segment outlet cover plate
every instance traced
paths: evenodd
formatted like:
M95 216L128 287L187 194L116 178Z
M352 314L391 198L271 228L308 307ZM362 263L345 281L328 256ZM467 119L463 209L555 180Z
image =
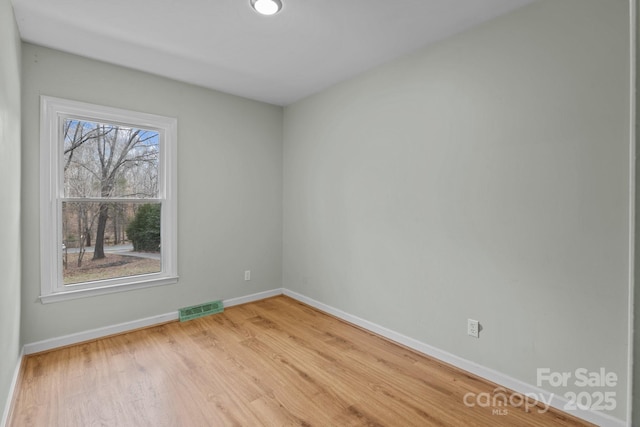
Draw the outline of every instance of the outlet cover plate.
M467 334L472 337L479 338L479 324L478 320L468 319L467 330Z

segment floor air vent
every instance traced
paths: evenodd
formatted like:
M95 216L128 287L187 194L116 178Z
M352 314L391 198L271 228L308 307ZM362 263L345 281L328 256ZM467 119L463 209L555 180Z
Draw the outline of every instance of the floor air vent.
M179 317L181 322L184 321L222 312L224 309L222 301L214 301L194 306L182 308L179 311Z

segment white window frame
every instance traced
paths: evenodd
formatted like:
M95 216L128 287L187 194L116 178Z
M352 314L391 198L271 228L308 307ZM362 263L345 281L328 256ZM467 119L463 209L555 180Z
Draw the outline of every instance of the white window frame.
M46 96L41 96L40 139L40 201L41 303L47 303L162 285L178 283L177 259L177 119L174 118ZM69 118L117 124L157 131L160 135L159 193L157 198L149 200L161 203L161 236L162 248L161 255L162 267L161 272L96 281L64 286L62 276L62 225L61 216L63 192L63 136L62 125L65 118Z

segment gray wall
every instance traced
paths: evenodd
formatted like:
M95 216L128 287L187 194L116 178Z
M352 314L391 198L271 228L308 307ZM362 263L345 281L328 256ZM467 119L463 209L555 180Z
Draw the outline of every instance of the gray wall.
M640 360L640 287L634 288L634 339L633 352L634 356L633 371L632 411L632 425L636 426L640 424L640 363L637 362ZM640 283L640 240L638 237L640 230L638 224L640 224L640 193L640 175L637 171L640 166L640 160L636 155L635 221L635 257L634 284ZM636 120L635 126L636 138L636 154L640 148L640 107L636 90L636 102L635 106ZM636 30L635 38L636 40L636 58L640 57L640 38ZM636 23L640 18L640 8L638 8L640 2L634 0L636 7ZM640 78L640 68L636 66L636 89Z
M27 343L174 311L181 307L218 299L226 299L281 287L282 221L282 108L224 94L29 44L23 44L23 225L22 229L23 253L22 343ZM39 251L39 95L48 95L169 116L178 117L178 252L179 284L43 305L37 300L40 292ZM248 269L252 270L251 281L244 282L244 272Z
M616 417L625 419L627 369L629 218L629 110L628 5L626 0L551 0L537 2L484 25L398 60L287 107L284 116L284 287L472 361L535 385L537 368L574 372L578 367L593 370L603 367L619 376ZM480 340L466 336L466 318L478 319L483 327ZM557 394L565 389L544 388Z
M0 0L0 183L0 257L0 419L4 411L12 378L16 368L20 352L20 216L20 41L10 0Z

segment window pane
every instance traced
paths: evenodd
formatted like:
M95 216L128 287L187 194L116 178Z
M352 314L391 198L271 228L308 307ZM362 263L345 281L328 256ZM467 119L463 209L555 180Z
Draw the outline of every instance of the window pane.
M99 202L74 202L66 201L62 203L63 241L61 250L63 281L65 285L161 272L161 243L160 239L161 203L152 204Z
M69 198L109 197L126 198L158 198L159 148L159 132L117 125L71 119L67 118L63 124L64 146L64 197Z

